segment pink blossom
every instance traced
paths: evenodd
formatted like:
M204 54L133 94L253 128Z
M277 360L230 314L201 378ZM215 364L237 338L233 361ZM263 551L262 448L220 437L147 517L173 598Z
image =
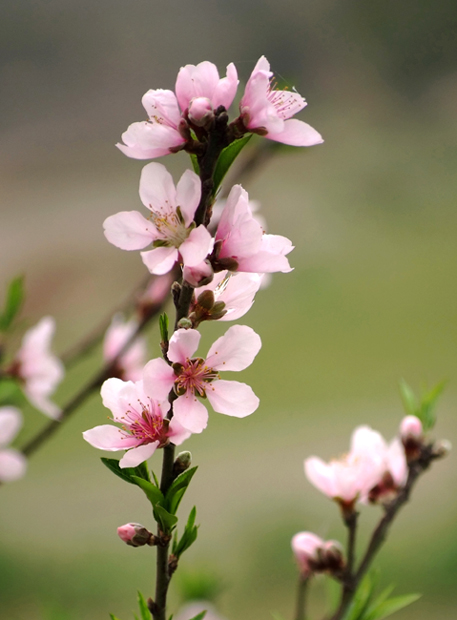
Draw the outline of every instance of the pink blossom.
M61 411L57 405L49 400L49 396L54 392L64 375L64 368L62 363L50 350L51 341L55 330L55 320L49 316L41 319L37 325L26 332L23 338L21 347L17 354L13 363L13 372L23 383L23 388L26 396L33 406L52 418L58 419Z
M204 260L212 248L213 241L207 229L202 225L195 227L193 219L200 200L201 192L200 180L196 174L189 170L185 171L176 187L170 174L162 164L150 163L143 168L140 181L140 197L143 203L150 211L148 219L136 211L118 213L107 218L104 223L105 237L114 245L124 250L140 250L153 243L153 249L141 253L143 262L153 274L162 275L170 271L178 259L191 268Z
M326 463L317 457L311 457L305 460L305 473L312 484L325 494L345 505L350 506L357 500L365 502L369 499L373 501L373 491L384 483L386 474L393 480L396 489L405 483L407 475L407 467L403 447L397 438L388 445L379 433L366 426L357 427L352 435L350 452L339 459Z
M170 339L168 358L174 364L170 367L163 359L159 358L150 361L146 366L144 372L144 387L160 399L165 399L172 388L178 396L173 405L173 420L177 419L183 427L194 433L199 433L206 427L208 418L207 408L196 397L207 398L215 411L224 414L241 418L253 413L259 405L259 399L248 385L234 381L220 380L219 370L242 371L251 364L261 347L260 337L248 326L234 325L222 337L216 340L210 349L207 358L192 357L198 347L201 335L194 329L178 329Z
M250 208L248 193L239 185L234 185L231 190L229 195L217 229L215 247L216 263L232 271L261 273L288 272L292 270L286 257L293 249L290 240L282 236L265 234L262 227L254 217Z
M167 445L170 441L177 445L181 444L191 433L182 427L178 420L167 421L166 416L170 406L166 398L156 401L156 394L148 388L143 381L125 381L115 378L109 378L102 386L101 393L104 406L111 410L114 422L121 424L121 428L110 425L97 426L83 433L84 439L93 446L99 449L110 451L128 450L119 463L120 468L135 467L152 456L156 449ZM154 398L149 395L154 393Z
M210 284L196 288L195 293L196 300L203 291L209 290L213 292L215 302L224 302L226 314L218 320L225 321L230 321L238 319L249 311L253 304L255 295L262 283L262 276L255 273L244 273L232 274L226 271L216 273Z
M273 74L270 70L270 64L263 55L258 61L246 85L245 92L240 103L241 118L247 130L263 135L272 140L295 146L310 146L324 142L319 133L305 122L290 118L307 105L305 99L294 91L272 89L272 80Z
M20 411L14 407L8 406L0 407L0 482L10 482L18 479L24 476L27 468L27 461L23 454L13 448L5 448L16 436L22 425L22 416Z
M410 439L419 440L423 437L423 428L421 420L417 417L413 415L408 415L403 418L400 425L400 436L403 441Z
M117 362L115 372L117 377L126 380L137 381L142 378L142 373L147 357L146 341L143 336L138 336L133 342L129 348L120 358ZM111 362L118 354L133 335L137 329L138 325L137 321L133 320L125 322L122 316L115 315L105 335L103 346L103 357L106 362Z
M335 572L342 569L344 564L342 550L340 544L335 540L324 541L316 535L310 532L300 532L293 537L291 543L293 552L301 573L304 578L308 578L313 572Z
M228 108L231 104L236 93L238 82L236 69L232 62L227 68L227 77L220 79L216 65L206 61L196 66L190 64L180 69L176 83L176 95L170 90L150 90L142 97L142 103L149 117L148 121L132 123L122 137L124 144L115 145L127 156L137 159L149 159L166 155L183 147L187 140L188 126L185 118L189 105L197 118L197 126L201 116L201 105L204 98L207 110L215 109L221 105ZM195 99L201 100L194 106L192 104Z

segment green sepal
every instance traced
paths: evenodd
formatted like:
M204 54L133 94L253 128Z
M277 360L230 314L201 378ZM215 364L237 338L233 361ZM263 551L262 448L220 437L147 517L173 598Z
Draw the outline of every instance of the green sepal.
M162 343L163 342L168 342L169 340L169 319L167 314L165 313L164 313L159 316L159 326L161 338Z
M196 507L193 507L190 513L186 526L185 526L183 534L178 542L176 535L173 541L172 553L178 558L194 543L197 537L198 531L198 526L195 526L196 511Z
M179 475L177 477L173 482L167 492L165 498L165 507L171 514L175 514L178 508L182 498L190 482L198 467L196 466L188 469Z
M149 473L147 469L146 463L142 463L138 466L134 468L120 468L118 460L102 457L101 460L105 466L121 479L125 481L138 486L137 482L132 479L135 477L150 482Z
M206 615L207 611L205 610L206 611L201 612L189 620L203 620Z
M138 603L140 610L142 620L151 620L151 614L147 605L146 601L144 597L140 591L138 591Z
M161 530L164 534L171 534L177 523L179 519L174 515L169 513L164 507L159 504L156 504L153 509L154 517L158 524Z
M372 609L371 606L368 612L364 617L363 620L382 620L390 616L396 612L413 603L422 596L419 594L411 594L395 597L382 601Z
M200 175L200 168L198 162L197 156L194 154L190 154L191 161L194 172L198 175Z
M238 155L251 138L253 134L246 134L245 136L233 142L221 152L221 154L218 159L213 177L213 196L215 195L229 169Z
M162 493L159 488L150 482L136 476L132 476L132 482L138 486L142 489L153 506L155 506L160 503L164 503L164 497Z

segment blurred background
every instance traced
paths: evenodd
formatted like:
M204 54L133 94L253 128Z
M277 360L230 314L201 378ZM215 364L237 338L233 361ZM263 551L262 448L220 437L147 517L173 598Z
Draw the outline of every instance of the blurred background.
M31 326L47 313L57 316L56 352L61 352L84 335L145 276L139 254L119 251L104 240L101 222L112 213L140 208L138 181L143 162L126 159L113 145L131 122L146 118L140 100L148 88L173 88L179 66L209 59L223 71L232 60L245 82L260 55L265 54L276 73L310 102L299 116L323 134L326 144L308 149L287 149L267 162L245 185L251 196L260 201L271 232L288 236L295 244L292 273L277 275L242 322L250 325L262 336L264 346L254 365L238 378L251 384L262 401L258 412L243 421L213 414L207 431L185 443L200 468L180 512L184 517L195 502L200 524L199 542L184 557L172 591L171 612L179 607L184 582L200 572L214 576L220 588L219 609L230 620L268 620L273 610L290 619L294 603L296 574L289 543L296 531L311 530L324 537L345 539L337 508L304 480L303 459L313 453L327 459L347 451L352 428L365 423L392 437L402 416L397 380L402 376L417 389L448 378L435 435L455 441L457 392L456 166L457 160L457 5L452 0L363 2L356 0L211 1L107 0L1 0L0 13L1 153L1 224L0 269L2 285L19 273L26 273L27 301L22 315ZM129 549L116 538L116 527L131 520L150 525L149 509L140 491L122 483L100 464L99 453L82 440L81 431L106 421L107 412L95 396L30 462L27 478L1 489L0 532L0 616L6 620L97 620L114 613L123 620L132 619L137 589L152 595L154 555L150 549ZM405 620L456 619L457 513L455 456L451 454L422 479L411 503L403 510L379 559L382 584L396 583L396 593L423 592L421 600L395 616ZM100 362L100 350L73 370L56 399L63 404ZM30 408L19 444L47 421ZM362 509L361 542L380 515L377 508ZM176 177L190 164L185 153L163 160ZM317 580L311 599L311 608L322 614L325 582ZM204 350L227 326L203 325ZM150 331L151 357L158 355L156 327ZM150 465L160 470L159 456Z

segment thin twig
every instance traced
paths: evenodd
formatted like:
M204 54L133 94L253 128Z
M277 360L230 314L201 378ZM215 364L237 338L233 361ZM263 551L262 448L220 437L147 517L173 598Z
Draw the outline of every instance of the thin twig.
M306 598L308 586L309 579L300 574L298 583L297 594L296 609L295 620L306 620Z

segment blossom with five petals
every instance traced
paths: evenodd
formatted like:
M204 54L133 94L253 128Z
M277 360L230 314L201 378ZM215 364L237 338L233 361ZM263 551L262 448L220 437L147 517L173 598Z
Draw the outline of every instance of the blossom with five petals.
M54 403L50 401L49 396L54 392L64 375L64 368L62 363L50 350L50 345L55 329L55 320L49 316L41 319L37 325L27 331L23 338L21 347L16 355L12 365L12 374L18 377L21 382L26 396L33 406L53 419L58 419L61 409Z
M199 109L202 104L202 99L206 100L206 108L215 109L222 104L226 109L231 105L236 93L238 83L237 72L233 63L228 64L226 77L221 79L216 66L207 60L197 65L187 65L180 69L175 86L176 94L170 90L157 89L148 91L142 98L142 103L149 117L148 121L132 123L122 135L123 144L115 145L127 156L137 159L150 159L166 155L183 147L187 140L186 133L187 123L184 117L194 100L198 99Z
M118 213L107 218L104 222L104 233L109 242L123 250L140 250L152 243L154 249L141 253L142 260L152 274L161 275L170 271L179 258L187 266L194 267L204 260L212 248L213 241L209 232L203 225L196 227L193 219L200 200L201 186L198 176L191 170L185 171L176 187L170 174L162 164L150 163L143 168L140 181L140 197L143 203L151 212L148 219L136 211Z
M166 398L160 401L155 399L155 395L142 381L134 382L130 381L126 382L116 378L111 378L103 383L101 393L104 406L111 410L114 422L121 424L122 428L109 425L100 425L88 430L83 433L84 439L94 447L108 451L128 450L119 463L120 468L137 466L152 456L156 449L165 446L171 441L176 445L180 444L192 434L175 419L169 420L165 418L170 406Z
M234 381L220 380L219 370L242 371L251 364L261 347L260 337L248 326L234 325L211 346L206 359L193 356L198 347L201 336L199 332L193 329L178 329L170 339L167 356L172 363L171 367L161 358L151 360L144 369L144 380L145 388L159 399L165 399L173 388L177 397L173 404L173 420L177 419L183 427L194 433L199 433L206 427L208 418L207 408L196 397L207 398L215 411L227 415L241 418L251 414L258 408L259 400L249 385Z
M323 142L321 135L305 122L290 118L307 105L305 99L296 92L287 90L273 90L271 81L274 74L270 71L270 64L263 55L258 61L246 85L245 91L240 103L241 120L248 131L259 133L272 140L295 146L312 146Z
M27 461L23 454L14 449L5 447L14 439L22 425L22 417L21 413L17 408L9 406L0 407L0 482L10 482L18 479L24 476L27 468Z

